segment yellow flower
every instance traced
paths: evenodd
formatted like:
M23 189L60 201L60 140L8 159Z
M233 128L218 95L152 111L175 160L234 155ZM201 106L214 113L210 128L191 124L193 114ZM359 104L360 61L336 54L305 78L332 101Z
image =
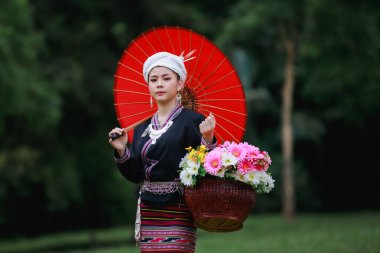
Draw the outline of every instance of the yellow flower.
M197 155L195 150L191 150L189 154L189 159L194 162L197 162Z
M201 152L205 152L206 150L206 146L205 145L201 145L199 148L199 149Z
M196 163L198 162L203 163L204 163L205 157L207 153L207 149L205 145L201 145L196 148L194 148L190 146L187 148L185 149L188 151L187 156L188 159Z

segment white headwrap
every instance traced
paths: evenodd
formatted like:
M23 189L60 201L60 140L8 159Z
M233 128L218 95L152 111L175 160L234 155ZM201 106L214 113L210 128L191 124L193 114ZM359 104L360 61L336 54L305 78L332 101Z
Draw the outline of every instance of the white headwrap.
M180 80L184 82L185 84L187 73L187 71L184 64L185 61L190 60L190 58L185 60L185 59L193 53L193 51L184 57L182 56L183 55L179 56L166 52L159 52L151 56L144 62L143 69L143 75L146 82L148 83L148 80L149 74L153 68L158 67L158 66L165 67L173 71L179 75Z

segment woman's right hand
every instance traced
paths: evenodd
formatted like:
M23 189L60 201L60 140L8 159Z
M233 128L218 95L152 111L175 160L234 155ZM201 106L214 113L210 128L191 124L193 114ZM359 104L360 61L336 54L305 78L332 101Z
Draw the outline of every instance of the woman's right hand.
M109 142L113 148L117 151L120 156L123 156L125 152L126 146L128 142L128 138L127 131L121 128L116 127L109 132ZM110 137L113 134L121 135L117 138L112 140Z

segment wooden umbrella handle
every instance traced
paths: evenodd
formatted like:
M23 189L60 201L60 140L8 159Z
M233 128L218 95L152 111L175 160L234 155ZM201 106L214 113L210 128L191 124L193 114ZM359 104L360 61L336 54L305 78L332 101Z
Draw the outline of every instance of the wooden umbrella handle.
M117 133L114 133L109 136L109 137L112 141L120 137L121 136L123 136ZM127 132L133 128L134 127L128 127L123 129L127 131Z
M128 132L129 131L136 127L138 125L145 121L149 118L151 117L151 115L149 116L144 118L125 128L123 129ZM120 137L122 135L115 133L114 133L109 136L109 139L110 137L113 141L114 140Z

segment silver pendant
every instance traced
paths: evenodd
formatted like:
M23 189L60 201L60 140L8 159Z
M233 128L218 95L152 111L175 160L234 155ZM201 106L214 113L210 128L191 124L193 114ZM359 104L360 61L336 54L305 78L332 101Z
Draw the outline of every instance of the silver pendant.
M147 127L144 131L142 135L140 136L142 137L146 137L149 131L148 128L150 127Z

